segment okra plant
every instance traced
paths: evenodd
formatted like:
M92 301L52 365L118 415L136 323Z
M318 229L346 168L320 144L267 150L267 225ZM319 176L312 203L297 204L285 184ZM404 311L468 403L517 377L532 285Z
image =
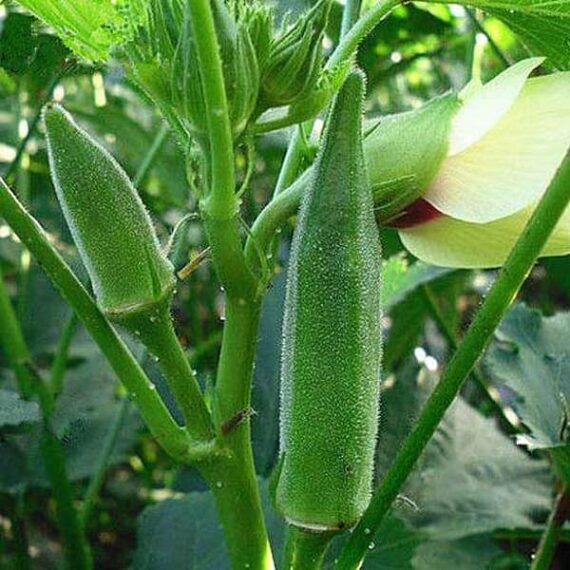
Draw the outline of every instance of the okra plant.
M0 184L0 487L1 566L9 568L264 569L403 569L564 568L570 556L570 253L570 0L470 0L429 2L338 0L19 0L0 4L1 179Z

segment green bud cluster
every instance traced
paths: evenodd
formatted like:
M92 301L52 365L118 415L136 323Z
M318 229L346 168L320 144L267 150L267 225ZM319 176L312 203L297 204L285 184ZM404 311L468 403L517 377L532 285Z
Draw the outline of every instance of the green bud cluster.
M174 117L187 132L202 142L207 129L204 97L188 4L189 0L149 0L147 12L147 20L138 37L126 50L131 63L130 70L135 80L150 97L157 102L170 118ZM256 2L227 2L223 0L210 0L220 51L233 135L236 140L245 128L255 109L260 85L260 65L269 53L272 21L268 9Z
M262 74L261 83L260 105L265 109L275 107L290 105L314 90L317 84L322 67L323 59L321 45L331 6L330 0L319 0L312 9L304 15L290 28L285 27L281 34L272 42L270 56Z

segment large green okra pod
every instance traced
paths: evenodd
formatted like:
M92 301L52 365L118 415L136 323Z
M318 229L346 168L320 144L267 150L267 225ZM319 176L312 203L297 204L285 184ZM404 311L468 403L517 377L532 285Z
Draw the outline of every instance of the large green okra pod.
M355 524L367 506L370 496L377 429L381 347L380 310L380 270L381 256L378 230L374 219L372 195L368 184L362 145L361 120L364 80L360 72L354 72L347 79L335 101L311 183L304 197L293 242L288 279L282 360L281 454L282 465L277 488L277 504L291 524L315 530L338 529Z

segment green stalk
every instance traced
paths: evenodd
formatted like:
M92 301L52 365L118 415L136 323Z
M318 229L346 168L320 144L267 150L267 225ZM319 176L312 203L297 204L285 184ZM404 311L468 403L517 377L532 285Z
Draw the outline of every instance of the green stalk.
M343 11L343 15L342 19L340 36L343 37L348 33L354 24L358 20L361 10L362 4L362 0L346 0L345 5Z
M72 339L77 327L78 321L76 314L72 312L65 325L57 346L53 363L51 369L50 389L56 397L61 391L68 361L68 354Z
M8 295L1 269L0 267L0 344L5 354L7 360L16 377L19 390L24 398L30 398L33 392L32 378L26 364L30 362L30 355L26 344L17 318Z
M203 89L203 95L206 109L211 170L211 188L204 201L203 207L213 218L230 219L235 216L238 205L235 195L235 180L233 146L228 106L226 96L222 66L214 23L209 0L191 0L187 5L190 13L193 32Z
M530 570L549 570L551 566L555 554L560 532L570 513L570 503L569 498L566 493L566 488L563 488L557 497L552 511L550 515L545 529L541 538L536 552L532 560Z
M84 529L74 505L74 500L72 487L66 473L65 458L61 443L50 427L48 418L44 418L44 424L40 441L40 447L43 461L55 501L58 525L63 538L66 562L65 566L66 570L88 570L94 567L89 547L85 536Z
M232 562L232 567L236 569L268 570L274 568L269 542L267 536L256 478L250 441L251 432L249 418L251 382L260 314L260 301L256 299L234 301L228 297L226 308L226 318L217 378L214 414L219 441L228 452L227 457L215 462L201 464L199 468L209 484L215 497Z
M326 69L330 70L345 62L352 57L361 42L378 24L383 19L398 5L401 3L401 0L381 0L360 17L342 39L326 64Z
M139 406L144 420L159 443L170 455L179 460L190 460L197 450L192 448L192 441L187 431L177 425L139 365L83 286L50 242L40 225L23 207L2 179L0 177L0 213L43 268L82 321L132 398Z
M513 422L506 410L499 393L483 376L476 365L471 372L471 376L477 386L487 401L498 414L509 433L516 433L520 432L521 426ZM428 284L424 284L421 289L429 311L440 332L444 336L451 350L456 351L459 343L458 337L443 313L437 300L431 288Z
M286 533L286 537L283 560L283 570L317 570L321 569L326 553L331 541L337 533L333 532L329 533L314 533L289 524Z
M200 465L200 469L211 487L216 501L234 568L268 569L274 567L265 528L253 462L248 421L233 423L249 410L252 372L256 345L261 296L258 284L249 270L241 243L238 203L235 193L235 182L233 144L220 55L209 0L192 0L188 5L190 12L207 116L211 174L211 185L208 193L201 203L201 209L214 265L226 293L226 316L214 400L214 416L218 440L228 452L228 457Z
M91 553L74 505L72 488L66 472L65 457L61 443L51 429L50 418L54 405L52 393L40 377L35 377L32 371L30 355L19 323L5 290L4 282L0 273L0 337L7 354L8 359L16 374L25 374L25 382L19 381L22 397L29 398L37 392L43 420L42 432L40 439L40 451L55 501L58 526L63 540L67 569L88 570L92 567Z
M127 414L129 407L129 402L128 398L123 398L104 441L102 450L97 461L97 465L86 492L84 496L80 516L83 527L86 528L93 509L94 504L101 487L109 460L118 439L119 433Z
M176 336L168 308L155 317L150 318L145 315L131 316L130 325L137 327L137 321L141 321L138 330L140 340L153 356L157 362L184 418L187 432L197 441L207 442L213 435L211 428L210 414L207 408L194 372L191 368L188 360Z
M512 64L509 59L495 41L491 35L486 29L471 9L465 8L468 17L471 22L478 31L484 35L487 39L489 44L493 50L504 67L507 68Z
M568 153L565 159L515 246L477 315L424 407L413 429L406 438L363 517L351 535L335 566L340 570L351 570L359 567L369 547L371 540L418 460L475 364L490 341L495 330L510 306L553 230L570 202L570 161Z

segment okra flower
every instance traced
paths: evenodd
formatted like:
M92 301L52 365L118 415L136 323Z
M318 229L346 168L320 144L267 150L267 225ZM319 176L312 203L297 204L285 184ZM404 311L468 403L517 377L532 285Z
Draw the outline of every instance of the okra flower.
M409 180L407 205L383 222L398 228L405 247L417 257L431 264L454 267L495 267L503 263L564 158L570 145L570 71L529 79L529 74L542 63L543 58L531 58L516 64L486 84L470 84L460 94L454 106L453 98L437 100L423 111L408 113L408 122L416 122L416 135L425 140L406 141L421 150L401 152L400 176L394 178L401 184ZM378 185L385 174L378 172L379 148L388 152L388 141L383 139L381 124L369 137L368 146L369 171L373 188L377 185L376 200L382 202L382 194L390 195L386 183ZM541 255L561 255L570 253L570 208L564 213ZM395 195L398 184L392 183L391 195ZM407 160L411 172L405 172ZM414 180L417 190L414 195Z

